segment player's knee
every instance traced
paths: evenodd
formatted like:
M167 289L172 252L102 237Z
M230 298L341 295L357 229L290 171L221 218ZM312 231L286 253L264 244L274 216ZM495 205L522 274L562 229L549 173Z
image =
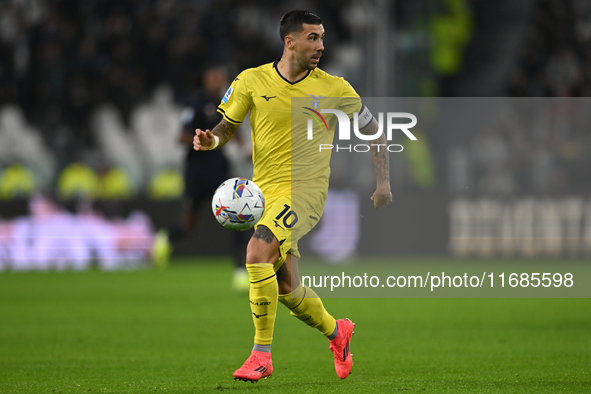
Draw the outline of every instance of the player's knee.
M247 247L246 264L269 264L273 265L279 256L279 250L272 250L267 247L260 247L260 245L257 245L250 242Z

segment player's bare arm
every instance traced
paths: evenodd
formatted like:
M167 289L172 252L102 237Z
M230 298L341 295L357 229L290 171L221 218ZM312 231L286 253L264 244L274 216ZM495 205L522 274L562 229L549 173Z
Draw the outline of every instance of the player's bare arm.
M389 168L389 158L388 151L384 148L387 144L386 136L383 133L371 146L371 153L375 168L376 174L376 190L371 198L374 202L374 207L377 209L384 207L392 201L392 196L390 187ZM368 126L361 130L362 134L372 135L376 134L379 128L378 122L374 118Z
M193 139L193 146L195 150L205 151L221 147L231 139L239 125L233 124L223 119L213 129L212 131L208 130L203 131L200 129L196 129L196 133ZM217 147L215 141L215 136L219 139Z

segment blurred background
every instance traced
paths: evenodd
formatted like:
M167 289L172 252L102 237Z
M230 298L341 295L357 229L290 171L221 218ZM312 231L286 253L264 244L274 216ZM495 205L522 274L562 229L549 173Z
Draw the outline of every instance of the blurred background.
M589 127L591 76L591 4L586 0L433 0L306 1L164 0L1 0L0 5L0 269L86 268L94 261L119 261L100 265L107 269L132 266L149 259L157 229L174 227L186 211L187 148L181 140L198 112L209 118L217 116L209 100L198 98L205 92L218 100L240 70L274 61L283 53L277 26L282 15L295 7L315 11L323 20L327 34L321 69L347 79L362 97L421 97L432 112L461 111L473 101L445 98L472 97L508 97L502 102L479 101L479 108L494 107L492 119L468 127L442 128L436 115L418 127L419 143L405 145L404 153L390 155L394 206L389 214L377 214L367 201L372 184L347 188L347 168L357 167L356 158L333 158L334 183L323 220L303 249L336 263L364 254L413 254L578 256L591 252L591 135ZM188 232L194 231L175 245L175 256L225 255L232 234L215 223L206 202ZM249 161L249 127L246 121L238 133L243 137L224 151L229 175L252 176ZM88 234L84 253L72 258L65 250L71 231ZM48 230L63 246L38 246L62 252L28 254ZM117 251L117 256L102 257L105 249ZM219 78L207 77L212 69L219 71ZM95 240L109 238L107 247Z

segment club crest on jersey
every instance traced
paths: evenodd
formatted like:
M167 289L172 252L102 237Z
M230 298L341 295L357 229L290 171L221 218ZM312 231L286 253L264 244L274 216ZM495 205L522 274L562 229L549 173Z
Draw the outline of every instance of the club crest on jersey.
M312 97L313 101L312 102L312 108L317 109L319 108L320 104L320 99L323 98L328 97L321 95L317 96L310 94L306 94L311 97Z

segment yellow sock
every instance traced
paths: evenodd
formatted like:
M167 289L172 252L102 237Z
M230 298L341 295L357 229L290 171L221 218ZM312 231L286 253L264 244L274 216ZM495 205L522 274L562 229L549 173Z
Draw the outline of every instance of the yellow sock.
M250 280L249 299L255 327L255 335L254 340L255 344L264 345L269 345L272 343L274 324L276 316L278 292L278 286L275 272L271 264L247 264L246 268L249 274Z
M306 286L300 286L291 293L284 295L279 295L278 300L290 310L292 315L296 317L311 327L317 328L321 333L327 337L333 333L336 327L336 320L325 309L321 300L313 290Z

